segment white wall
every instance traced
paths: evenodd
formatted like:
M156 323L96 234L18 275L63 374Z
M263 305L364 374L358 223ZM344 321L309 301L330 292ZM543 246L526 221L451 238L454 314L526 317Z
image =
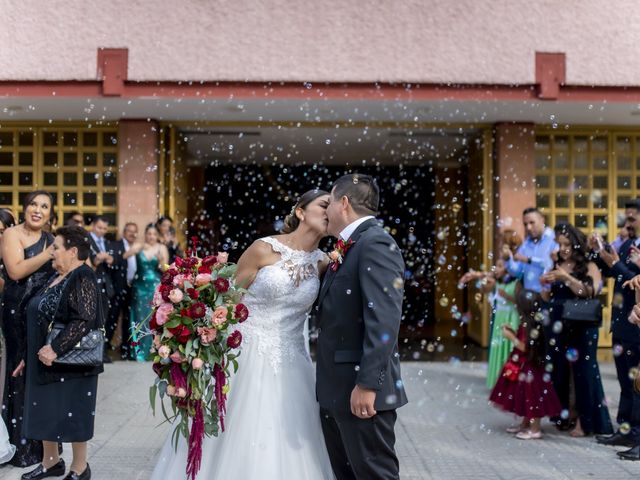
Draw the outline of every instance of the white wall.
M567 83L579 85L640 85L640 9L637 0L437 0L45 0L0 0L0 80L90 80L96 77L96 51L98 47L128 47L130 80L248 80L390 82L533 83L535 50L567 53Z

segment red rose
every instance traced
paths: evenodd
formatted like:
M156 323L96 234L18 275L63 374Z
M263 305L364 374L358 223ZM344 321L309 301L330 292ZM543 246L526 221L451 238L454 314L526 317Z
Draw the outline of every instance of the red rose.
M220 293L225 293L229 290L230 286L229 282L227 279L221 278L217 278L213 283L216 290Z
M159 288L159 292L165 302L170 302L169 295L172 290L173 290L173 286L172 285L162 284Z
M189 308L184 308L180 310L180 315L184 317L190 317L191 319L191 313Z
M236 305L234 312L234 316L238 321L240 323L244 322L248 317L249 313L248 309L245 305L240 303Z
M158 326L156 320L156 316L155 311L149 322L149 327L151 331L154 331L158 329Z
M188 288L187 291L188 294L191 299L196 300L200 297L199 296L200 292L197 289L193 288Z
M161 283L164 285L172 285L173 277L169 272L170 271L167 271L163 273L161 277Z
M211 269L210 267L205 265L201 265L198 269L198 273L203 274L211 274Z
M206 307L204 303L200 302L195 302L190 308L190 317L195 319L204 317L206 312Z
M218 260L216 256L208 256L203 259L202 264L203 266L210 267L214 265L218 262Z
M188 327L183 324L168 330L174 335L174 337L177 341L182 344L186 344L191 337L191 332Z
M179 272L178 271L175 267L172 267L168 269L167 272L173 277L177 276Z
M237 348L241 345L242 341L242 335L240 331L236 330L237 331L232 332L227 339L227 346L230 348Z
M184 259L180 257L176 257L175 262L174 260L175 265L179 268L182 268L184 265Z

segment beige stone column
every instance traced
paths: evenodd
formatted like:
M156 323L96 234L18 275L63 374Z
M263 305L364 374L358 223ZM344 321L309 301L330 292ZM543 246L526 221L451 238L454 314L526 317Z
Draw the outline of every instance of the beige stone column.
M156 123L143 120L125 120L119 122L118 136L119 152L118 215L118 234L120 235L126 222L134 222L138 225L141 235L147 223L156 222L158 215L158 190L159 186L158 169L159 156L158 151L158 127Z

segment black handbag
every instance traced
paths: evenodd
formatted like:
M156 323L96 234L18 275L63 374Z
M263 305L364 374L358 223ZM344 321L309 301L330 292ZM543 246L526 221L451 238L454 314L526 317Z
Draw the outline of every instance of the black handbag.
M105 339L104 329L91 329L71 350L56 358L53 363L62 365L84 367L94 367L101 366L103 362L103 354ZM52 323L46 338L46 344L50 345L55 338L66 328L66 325L61 323Z
M103 363L104 347L106 334L104 328L93 328L84 336L80 340L74 347L54 360L54 364L69 366L84 367L88 368L101 366ZM55 338L66 328L66 324L52 322L49 326L49 330L46 339L45 344L50 345ZM101 324L100 320L104 318L103 315L102 302L98 298L96 314L97 318L94 321L94 326ZM65 284L69 279L67 277Z
M601 326L603 318L603 309L602 302L596 298L594 299L578 299L566 300L563 305L562 319L567 321L586 326Z

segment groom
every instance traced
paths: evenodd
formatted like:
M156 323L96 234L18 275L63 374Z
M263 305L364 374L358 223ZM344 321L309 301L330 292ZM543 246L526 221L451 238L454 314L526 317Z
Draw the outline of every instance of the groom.
M396 409L408 403L401 378L397 339L402 312L404 262L400 251L392 237L381 228L374 216L378 210L379 190L375 180L368 175L350 174L339 178L333 186L327 212L329 233L340 240L322 285L318 299L317 318L319 330L317 360L317 391L323 431L333 470L338 480L356 479L360 480L399 479L399 463L394 449Z

